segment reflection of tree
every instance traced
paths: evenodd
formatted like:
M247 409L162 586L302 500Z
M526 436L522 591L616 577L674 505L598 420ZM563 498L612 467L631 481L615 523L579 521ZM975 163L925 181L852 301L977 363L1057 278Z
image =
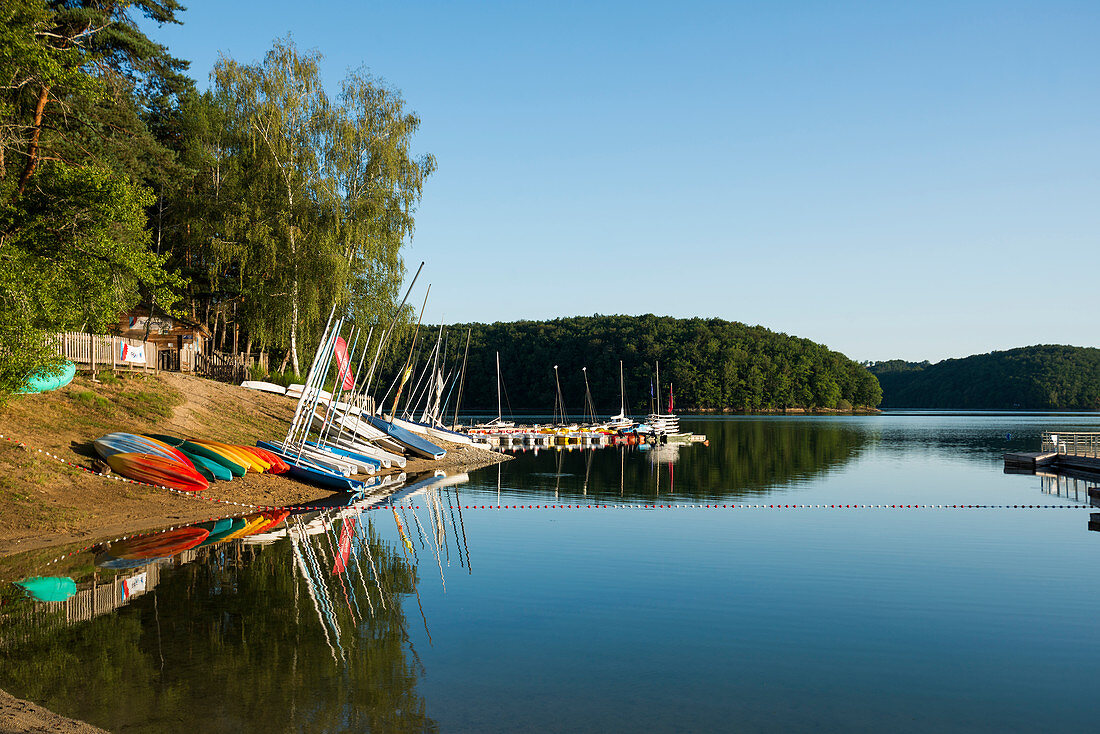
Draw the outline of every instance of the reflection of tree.
M679 452L670 475L668 461L650 462L644 451L619 447L566 453L564 457L547 456L547 452L518 454L517 460L503 466L508 487L547 490L547 473L562 473L550 481L550 488L557 487L562 498L582 496L593 501L611 501L617 499L652 500L659 490L661 497L673 490L677 496L705 499L735 499L818 476L847 463L858 455L869 436L865 431L836 422L779 419L748 421L709 421L704 424L711 446L685 445Z
M197 560L163 576L157 588L119 612L75 627L40 627L34 619L6 629L0 687L111 730L144 731L428 731L436 729L416 688L419 664L408 659L409 641L399 595L413 593L417 571L403 559L397 546L381 542L370 523L353 521L352 557L343 575L332 572L339 545L340 524L297 542L312 553L319 574L307 577L296 566L293 546L289 539L269 546L215 545ZM320 621L309 592L328 595L329 616ZM328 640L338 630L342 645L335 656Z

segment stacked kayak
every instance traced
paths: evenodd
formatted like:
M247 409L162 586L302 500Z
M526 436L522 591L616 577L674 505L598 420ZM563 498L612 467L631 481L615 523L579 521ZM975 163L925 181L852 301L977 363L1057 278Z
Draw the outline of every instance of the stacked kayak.
M166 444L187 457L199 471L209 473L208 479L226 481L236 477L244 476L249 471L254 472L285 473L291 468L277 455L261 448L231 444L196 438L186 439L159 434L150 434L147 438Z
M96 451L113 470L121 475L138 481L188 492L202 491L208 488L208 480L185 455L169 445L149 437L120 432L104 435L93 443Z

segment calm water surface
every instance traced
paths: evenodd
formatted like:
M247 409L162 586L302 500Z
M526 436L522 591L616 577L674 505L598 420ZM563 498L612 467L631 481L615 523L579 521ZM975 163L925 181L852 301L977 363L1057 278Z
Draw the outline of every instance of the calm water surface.
M646 451L620 449L525 452L507 464L402 491L408 509L292 517L293 534L266 545L233 543L204 548L190 563L164 563L155 586L116 611L70 625L7 595L0 687L69 715L118 731L902 731L1061 731L1094 729L1100 707L1088 687L1100 677L1100 533L1088 532L1083 482L1003 474L1001 452L1036 450L1041 430L1100 430L1097 415L925 414L854 417L754 417L684 420L685 428L710 436L710 445ZM1057 504L1078 509L738 510L683 507L707 502L785 504ZM500 504L612 504L629 508L533 510L475 509ZM91 574L91 554L71 566L73 575ZM341 542L350 551L340 573ZM640 508L658 502L678 509Z

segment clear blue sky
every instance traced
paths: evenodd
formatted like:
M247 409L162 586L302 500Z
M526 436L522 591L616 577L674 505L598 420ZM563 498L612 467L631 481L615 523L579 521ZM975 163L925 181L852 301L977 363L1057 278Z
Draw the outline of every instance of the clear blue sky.
M859 359L938 359L1037 343L1100 346L1100 10L1098 2L548 2L191 2L182 26L151 30L177 56L188 59L202 89L220 51L242 61L259 60L275 38L290 33L301 48L321 50L331 87L351 68L365 66L399 90L424 121L415 148L436 155L440 170L427 182L407 263L427 260L424 277L433 284L426 321L493 321L610 313L721 317L807 337Z

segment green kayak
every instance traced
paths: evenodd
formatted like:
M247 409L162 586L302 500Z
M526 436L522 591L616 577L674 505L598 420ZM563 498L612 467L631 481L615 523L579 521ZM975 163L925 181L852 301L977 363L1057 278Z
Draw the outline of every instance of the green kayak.
M69 384L75 376L77 366L71 361L65 363L60 374L51 375L43 372L37 372L31 375L25 384L18 392L23 394L38 393L54 390Z
M39 601L65 601L76 593L76 586L74 580L69 577L32 577L14 583L23 589L33 598Z

